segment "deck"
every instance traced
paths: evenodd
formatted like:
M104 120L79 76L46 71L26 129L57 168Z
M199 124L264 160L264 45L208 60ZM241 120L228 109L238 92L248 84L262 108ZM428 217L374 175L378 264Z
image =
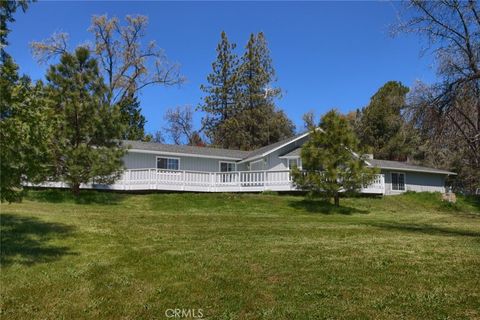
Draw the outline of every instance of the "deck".
M111 185L95 184L96 183L80 186L85 189L102 189L132 191L161 190L170 191L209 192L251 192L274 191L295 191L296 189L292 182L291 176L289 170L268 171L247 171L225 172L210 172L179 170L147 169L127 169L123 174L120 179ZM373 183L361 190L362 193L371 194L384 194L385 190L384 175L378 174ZM41 184L44 187L66 187L65 183L52 182Z

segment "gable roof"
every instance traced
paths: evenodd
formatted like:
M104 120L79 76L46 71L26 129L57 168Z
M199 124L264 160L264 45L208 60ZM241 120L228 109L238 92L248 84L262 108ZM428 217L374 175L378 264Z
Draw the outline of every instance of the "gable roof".
M306 133L299 134L294 136L280 141L260 148L253 151L247 156L249 157L244 158L240 163L251 161L265 156L289 144L299 140L309 135L311 133L309 132L304 132Z
M209 147L203 147L180 145L173 145L150 142L146 142L129 140L123 140L122 144L129 147L129 152L141 152L150 151L153 153L160 153L170 155L200 157L236 160L241 160L249 155L249 151L234 150Z
M289 144L308 136L309 131L258 149L253 151L247 151L207 147L201 147L181 145L173 145L150 142L146 142L127 140L123 140L122 143L129 147L129 152L154 153L158 153L175 156L184 156L210 158L239 161L239 163L243 163L261 158ZM415 165L404 162L385 160L371 159L367 159L366 164L372 167L377 167L381 169L431 173L450 175L456 175L456 173L444 170L433 168ZM301 152L301 148L297 148L279 157L284 158L299 157Z
M394 161L386 160L370 159L366 159L366 163L373 167L378 167L382 169L386 169L406 171L433 173L451 175L456 175L456 173L444 170L433 168L415 165L403 162Z

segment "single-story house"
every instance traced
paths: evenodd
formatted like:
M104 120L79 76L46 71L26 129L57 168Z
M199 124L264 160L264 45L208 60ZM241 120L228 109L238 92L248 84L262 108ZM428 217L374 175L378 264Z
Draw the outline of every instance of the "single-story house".
M253 151L246 151L194 146L172 145L149 142L131 141L123 141L124 145L128 146L128 151L124 158L125 171L121 179L111 186L92 185L91 187L105 188L121 190L163 190L209 192L225 192L262 191L266 190L279 191L293 191L296 187L292 184L290 173L292 166L302 167L300 153L301 147L310 136L307 132L258 149ZM372 184L361 191L365 193L390 195L410 191L445 192L445 180L447 176L456 174L448 171L414 165L402 162L379 160L371 158L367 160L367 166L378 167L381 171Z

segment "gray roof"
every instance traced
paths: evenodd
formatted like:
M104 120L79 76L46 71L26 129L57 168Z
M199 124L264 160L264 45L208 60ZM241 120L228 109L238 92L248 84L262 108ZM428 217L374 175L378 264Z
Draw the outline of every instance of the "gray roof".
M260 148L250 152L250 153L247 158L243 159L243 162L255 159L256 158L267 154L276 149L280 147L296 140L308 134L308 132L305 132L294 136L280 141Z
M300 157L301 155L301 148L297 148L283 155L280 156L282 157Z
M132 149L155 151L171 153L177 153L181 154L202 156L223 158L240 160L248 156L252 152L246 151L226 149L207 147L203 147L180 145L175 145L163 144L151 142L146 142L127 140L123 140L122 143Z
M284 145L294 141L305 135L305 133L295 136L261 148L253 151L247 151L206 147L202 147L179 145L173 145L139 141L123 140L122 143L132 149L155 151L169 153L175 153L196 156L201 156L237 160L248 161L264 155ZM404 162L372 159L365 160L372 166L386 169L434 173L450 175L455 173L449 171L415 165ZM300 156L301 148L297 148L281 156L286 157Z
M392 161L386 160L370 159L365 160L374 167L378 167L382 169L387 169L400 170L409 171L424 172L431 173L448 174L446 175L452 174L456 174L456 173L444 170L439 169L420 166L411 164L404 162Z

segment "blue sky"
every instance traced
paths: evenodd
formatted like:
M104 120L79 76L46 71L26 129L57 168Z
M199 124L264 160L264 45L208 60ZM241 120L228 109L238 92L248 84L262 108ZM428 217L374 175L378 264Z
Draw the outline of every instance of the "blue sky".
M215 56L215 50L221 31L225 30L231 41L237 43L240 55L251 32L263 31L268 41L278 80L276 85L284 90L284 97L277 103L296 124L298 128L302 128L301 115L310 110L315 110L319 115L334 107L344 112L366 105L369 99L382 84L390 80L399 80L409 87L418 80L430 83L435 79L431 55L420 56L422 41L414 35L392 38L389 34L389 26L397 21L400 3L391 1L371 2L66 2L47 2L41 1L32 4L25 14L20 12L16 14L16 21L11 27L9 52L20 66L22 72L29 74L33 79L43 79L46 67L35 63L28 44L32 41L45 39L55 31L69 32L72 46L93 39L87 30L93 14L123 17L128 14L141 14L149 17L147 39L156 40L159 46L165 50L170 60L178 62L182 65L182 73L189 79L181 87L150 87L142 91L140 96L143 112L147 119L146 131L153 132L163 127L163 114L167 108L179 105L196 105L201 101L202 93L198 87L205 82ZM198 124L200 115L195 118Z

